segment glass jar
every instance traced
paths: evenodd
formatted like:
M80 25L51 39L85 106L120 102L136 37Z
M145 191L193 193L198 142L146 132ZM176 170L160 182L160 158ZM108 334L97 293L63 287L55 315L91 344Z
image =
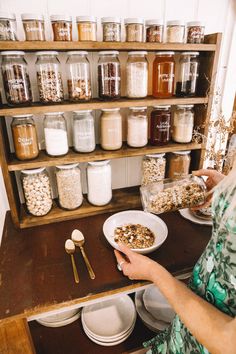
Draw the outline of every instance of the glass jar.
M118 59L119 51L99 51L98 72L98 89L99 93L98 94L100 99L106 100L110 100L119 99L121 94L121 74L119 58Z
M147 20L146 23L146 42L150 42L161 43L163 42L163 29L164 31L163 21L159 19L153 19L151 20Z
M68 210L73 210L77 208L81 205L83 200L81 180L81 173L78 162L75 164L71 164L56 166L56 177L58 194L59 204L61 208Z
M28 170L21 170L21 178L24 195L28 212L35 216L43 216L49 213L52 207L52 199L50 181L49 176L44 166L43 168L40 168Z
M42 103L58 103L64 100L62 77L60 63L57 57L59 52L53 51L43 51L41 52L36 52L37 59L36 64L37 75L37 79L39 91L39 98Z
M194 105L177 105L175 110L174 112L174 116L172 128L172 140L178 143L187 143L191 142L194 124L194 113L192 109Z
M126 85L127 97L132 98L142 98L147 96L148 92L148 62L146 57L147 53L146 51L133 51L128 53L128 58L126 66L126 81L127 79Z
M52 24L53 34L53 40L56 41L72 41L72 20L71 16L63 15L51 15L50 18Z
M198 44L203 43L204 41L204 33L205 27L202 21L193 21L191 22L187 22L187 43Z
M161 153L163 154L152 154L144 156L143 160L142 161L142 180L141 184L144 185L148 185L146 184L152 183L165 178L166 161L165 154L166 153Z
M53 112L51 113L45 113L44 123L44 127L45 145L47 154L54 157L58 156L62 156L68 153L69 146L68 145L68 139L67 134L66 121L63 115L63 112Z
M36 158L39 154L37 134L35 123L33 119L33 114L27 114L14 116L13 115L13 119L11 123L11 127L16 157L20 160L28 160Z
M26 41L45 41L45 34L44 19L42 15L32 14L31 14L26 13L21 15L22 20L25 33L25 37Z
M113 108L111 109L104 109L102 110L102 114L100 118L101 126L100 132L101 136L100 137L100 141L101 147L105 150L116 150L121 148L122 146L122 117L120 113L120 109L118 108Z
M101 18L101 21L103 29L103 41L106 42L120 42L121 40L121 19L118 17L105 17Z
M26 105L32 102L32 97L30 81L28 71L28 66L26 61L24 57L25 53L22 51L5 51L0 53L2 56L2 71L4 88L5 88L6 99L9 105L13 106L14 105Z
M87 177L88 201L92 204L98 206L102 206L107 204L111 201L112 197L111 168L110 164L110 160L102 160L104 161L88 162L87 171Z
M178 71L176 82L176 96L181 97L186 96L186 97L190 96L194 96L196 95L197 83L199 72L199 62L198 55L199 57L199 52L183 52L180 56Z
M143 42L144 40L144 20L141 18L127 18L124 20L126 32L126 42Z
M190 151L181 151L177 152L172 152L169 157L168 177L173 179L175 178L184 177L188 175L189 174L190 162L191 162Z
M179 21L178 20L174 21L167 21L166 28L166 42L169 43L184 43L185 41L185 24L183 21Z
M193 206L198 206L204 203L206 199L206 186L202 178L196 176L190 175L183 178L176 180L171 179L167 179L150 184L146 186L141 186L141 198L143 207L145 211L150 212L156 214L160 214L165 212L169 212L181 209L195 207Z
M78 152L91 152L95 149L96 145L95 140L95 134L94 119L92 114L92 110L83 110L79 111L74 111L73 114L73 142L74 150Z
M96 41L97 39L97 21L96 17L90 16L77 16L76 19L78 31L78 35L79 41Z
M132 147L142 147L148 144L148 122L147 111L147 107L130 107L130 112L127 119L127 144Z
M175 69L174 52L171 51L167 52L157 52L155 59L153 63L153 96L159 98L165 98L172 97L174 93L174 85Z
M17 40L16 31L16 19L15 14L4 12L0 11L0 41L15 41Z
M69 97L69 100L74 102L79 101L86 101L90 100L92 95L91 92L90 66L87 56L89 52L83 51L71 51L67 52L68 58L66 62L67 72L67 81Z
M164 145L169 143L170 139L170 135L171 117L170 105L163 105L158 106L154 106L154 108L152 112L151 111L150 132L150 141L152 145Z

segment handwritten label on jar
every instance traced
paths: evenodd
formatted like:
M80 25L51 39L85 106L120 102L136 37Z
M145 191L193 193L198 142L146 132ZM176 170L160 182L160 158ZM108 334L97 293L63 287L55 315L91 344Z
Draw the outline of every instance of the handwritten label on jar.
M19 137L18 140L18 141L21 145L26 146L32 145L33 141L33 140L32 136L31 138L23 138Z
M174 74L160 74L159 77L161 81L166 82L172 82L174 79Z
M169 131L170 125L168 121L164 122L160 122L162 123L156 125L156 128L160 131Z
M25 27L26 32L43 32L43 28L41 27L34 27L27 25Z
M9 81L8 79L8 84L11 90L12 89L20 89L24 88L24 80L22 79L10 79Z

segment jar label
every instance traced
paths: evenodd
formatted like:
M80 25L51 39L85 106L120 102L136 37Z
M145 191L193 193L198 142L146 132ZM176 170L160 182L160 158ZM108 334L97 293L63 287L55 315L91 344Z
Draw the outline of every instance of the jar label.
M122 79L118 76L109 76L111 77L105 76L104 79L106 81L113 81L111 80L115 81L119 81Z
M160 122L160 124L157 124L156 127L159 131L169 131L170 127L170 125L168 121L164 122Z
M161 81L166 82L170 82L174 80L174 74L168 74L164 73L159 75Z
M27 146L32 145L33 142L33 138L32 137L28 138L24 138L18 137L18 142L23 146Z
M43 28L41 27L35 26L35 27L27 25L26 26L25 28L26 32L43 32Z
M58 28L57 31L58 31L58 35L64 37L65 36L69 36L70 34L70 29L68 28L69 29L62 28Z
M81 29L82 32L87 33L92 33L92 27L85 25L87 26L82 26Z
M9 87L13 90L15 90L19 89L20 90L24 88L24 80L22 79L10 79L9 81L8 79L8 83Z

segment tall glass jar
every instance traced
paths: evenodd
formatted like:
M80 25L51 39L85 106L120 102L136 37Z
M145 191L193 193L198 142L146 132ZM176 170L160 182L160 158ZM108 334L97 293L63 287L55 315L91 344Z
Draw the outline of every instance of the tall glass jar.
M55 41L72 41L72 20L71 16L63 15L52 15L50 17L52 25L54 40Z
M163 145L167 144L170 140L171 115L170 106L170 105L162 105L158 106L154 106L154 108L152 112L151 111L150 137L150 141L152 145Z
M43 51L41 52L36 52L37 59L36 63L37 79L39 91L39 98L42 103L58 103L64 100L63 90L62 77L60 63L57 57L59 52L53 51Z
M44 19L42 15L25 13L21 15L22 20L25 33L26 42L27 41L44 41L45 39L45 34Z
M94 150L96 146L95 139L95 134L94 119L92 114L92 110L83 110L79 111L74 111L73 114L73 142L74 150L77 152L90 152Z
M199 57L199 52L185 52L181 53L179 62L178 73L176 81L176 96L194 96L196 95L197 83L199 72L199 62L198 55Z
M118 17L105 17L101 18L101 21L103 29L103 41L106 42L117 42L121 41L121 19Z
M124 20L126 32L126 42L143 42L144 40L144 20L141 18L127 18Z
M77 16L76 19L78 31L78 35L79 41L96 41L97 39L97 21L96 17L90 16Z
M166 162L165 153L161 153L163 154L152 154L144 156L142 163L142 180L141 184L144 185L148 185L146 184L152 183L165 178L165 174Z
M89 52L83 51L71 51L67 52L68 58L66 62L67 72L67 81L69 97L69 101L86 101L90 100L92 95L91 92L90 66L87 56Z
M121 94L121 74L119 58L118 59L119 51L99 51L98 72L98 86L99 92L98 94L100 99L106 100L110 100L119 99Z
M169 43L184 43L185 39L185 23L182 21L176 20L174 21L167 21L166 28L166 42Z
M190 162L191 162L190 151L177 151L179 152L174 152L170 154L169 158L168 177L174 179L174 178L185 177L189 174Z
M98 206L102 206L107 204L111 201L112 197L112 185L110 160L102 160L104 161L88 162L87 171L87 175L88 201L92 204Z
M122 117L120 113L120 109L118 108L114 108L110 109L103 109L102 112L101 119L100 117L101 127L100 131L101 135L100 139L101 147L105 150L116 150L121 148L122 144Z
M28 104L32 102L32 97L30 81L29 76L27 63L24 57L25 53L21 51L5 51L0 53L3 57L2 62L2 69L3 81L6 97L8 104L12 106L15 105L24 105Z
M17 40L16 31L16 19L15 14L4 12L0 11L0 41L15 41Z
M128 60L126 66L126 78L127 82L126 83L127 97L132 98L142 98L147 96L148 92L148 62L146 57L147 53L146 51L133 51L128 53Z
M172 97L174 93L174 83L175 69L174 52L170 51L166 52L157 52L155 59L153 63L153 96L159 98L165 98Z
M68 153L69 146L68 145L68 139L67 134L66 121L63 115L63 112L55 112L51 113L47 113L45 114L44 123L44 127L45 145L47 154L54 157L58 156L62 156Z
M148 144L148 122L147 111L147 107L130 107L130 112L128 116L127 123L127 144L132 147L142 147Z
M163 21L159 19L154 19L150 20L147 20L146 23L146 42L150 42L161 43L163 42L163 31L164 27L163 25Z
M177 105L175 110L174 112L174 116L172 128L172 140L179 143L187 143L191 142L194 124L194 118L193 105Z
M200 21L193 21L191 22L187 22L187 43L198 44L203 43L204 41L204 35L205 25Z

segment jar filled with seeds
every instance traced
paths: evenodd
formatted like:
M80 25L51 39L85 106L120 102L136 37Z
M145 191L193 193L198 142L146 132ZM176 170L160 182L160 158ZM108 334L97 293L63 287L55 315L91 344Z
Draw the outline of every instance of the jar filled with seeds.
M79 41L96 41L97 39L97 21L96 17L90 16L77 16L76 19L78 31L78 35Z
M53 51L41 51L36 53L37 59L36 64L37 78L39 93L39 98L42 103L58 103L64 100L62 77L60 63L57 57L59 52Z
M197 88L197 84L199 73L199 64L200 64L198 56L199 56L199 52L182 52L180 56L180 57L177 76L176 83L176 96L181 97L188 97L195 96L196 94Z
M159 19L153 19L151 20L147 20L146 23L146 42L150 42L161 43L163 42L163 29L164 31L163 21Z
M52 25L54 41L72 41L72 20L71 16L65 15L52 15L50 17Z
M161 153L163 154L152 154L144 156L142 163L142 180L141 184L144 185L158 181L164 179L165 177L166 162L165 153Z
M95 133L94 118L92 114L92 110L82 110L78 111L74 111L73 114L73 146L75 151L78 152L91 152L95 149L96 145L95 140Z
M62 156L68 153L69 148L68 143L67 130L66 125L66 121L63 115L63 112L54 112L50 113L46 113L45 115L44 122L44 133L46 150L47 154L54 157L58 156Z
M42 15L25 13L21 15L22 20L25 33L25 37L27 41L45 41L45 34L44 19Z
M17 40L16 31L16 19L15 14L4 12L0 11L0 41L15 41Z
M113 108L109 109L103 109L102 112L100 119L101 124L100 129L100 139L101 147L105 150L116 150L121 148L122 146L122 117L120 113L120 109L118 108Z
M187 176L189 174L190 162L191 162L190 151L177 151L179 152L174 152L170 153L168 167L168 178L169 178L173 179Z
M35 216L43 216L47 214L51 210L52 206L52 201L51 188L50 183L49 176L44 166L43 168L40 168L28 170L21 170L21 178L24 195L27 209L29 213Z
M192 138L194 123L194 118L193 105L177 105L175 110L174 112L174 116L172 126L172 140L178 143L187 143L191 142Z
M147 51L133 51L128 53L128 60L126 66L126 87L127 97L132 98L142 98L147 96L148 92L148 70Z
M204 33L205 27L202 21L193 21L191 22L187 22L187 43L198 44L203 43L204 41Z
M98 89L99 93L98 94L100 99L107 100L112 100L119 99L121 94L121 72L119 58L118 59L119 51L99 51L98 72Z
M185 23L182 21L177 20L175 21L167 21L166 34L166 42L169 43L184 43L185 41Z
M103 41L106 42L117 42L121 41L121 19L118 17L105 17L101 18L101 21L103 29Z
M127 18L124 20L126 32L126 42L143 42L144 40L144 20L141 18Z
M130 112L127 118L127 144L132 147L142 147L148 144L148 126L147 107L130 107Z
M87 175L88 201L92 204L98 206L102 206L108 204L111 200L112 196L111 171L110 160L104 160L101 161L88 162L87 171Z

